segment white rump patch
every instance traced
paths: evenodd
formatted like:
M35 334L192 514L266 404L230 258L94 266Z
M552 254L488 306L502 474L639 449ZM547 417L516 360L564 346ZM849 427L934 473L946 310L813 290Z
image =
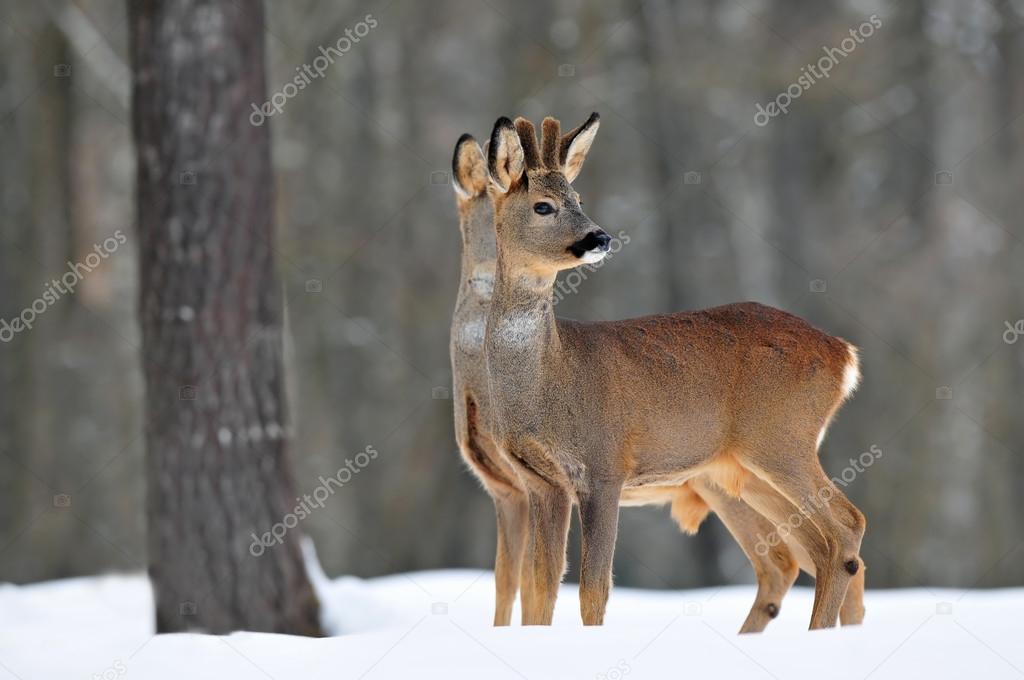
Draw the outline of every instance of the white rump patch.
M860 381L861 375L859 367L859 358L857 348L851 344L846 343L848 354L848 360L844 369L842 387L844 399L849 397L857 387Z
M848 398L858 386L861 376L859 365L858 349L850 343L845 343L848 354L848 359L843 371L842 383L841 387L842 393L841 399L844 400ZM819 449L826 435L830 422L826 422L818 434L816 444L816 449Z

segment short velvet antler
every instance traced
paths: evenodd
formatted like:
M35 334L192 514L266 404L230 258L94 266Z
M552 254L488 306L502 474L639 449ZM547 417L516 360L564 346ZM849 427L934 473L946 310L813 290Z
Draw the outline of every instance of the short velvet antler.
M518 117L515 121L515 129L518 134L523 151L527 169L532 170L539 169L541 165L535 128L531 121L522 117Z
M556 119L552 117L547 117L543 120L542 127L543 153L542 157L543 165L550 170L562 170L563 161L560 158L559 148L561 143L560 122Z

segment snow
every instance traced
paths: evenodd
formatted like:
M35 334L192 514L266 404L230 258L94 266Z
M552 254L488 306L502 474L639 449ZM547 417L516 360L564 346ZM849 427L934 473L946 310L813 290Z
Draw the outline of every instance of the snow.
M590 678L606 680L702 675L726 678L905 678L1019 677L1024 664L1019 617L1024 610L1024 589L981 591L922 589L867 592L867 617L862 627L806 632L813 592L795 588L786 598L780 615L763 635L735 635L754 597L753 585L683 591L613 590L604 627L585 628L580 624L576 586L562 586L553 627L491 628L493 581L491 572L459 570L419 572L365 580L350 577L328 580L316 568L311 571L324 603L326 624L336 637L317 639L250 633L215 636L195 634L153 635L151 592L143 574L105 575L19 586L0 584L0 680L87 678L203 679L254 678L262 680L372 678Z

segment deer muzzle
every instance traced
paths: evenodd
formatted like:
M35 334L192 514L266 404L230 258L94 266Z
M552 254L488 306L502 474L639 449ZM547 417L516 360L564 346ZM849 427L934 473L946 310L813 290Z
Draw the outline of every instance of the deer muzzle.
M611 237L601 229L597 229L588 233L585 237L570 245L568 249L574 256L588 262L595 262L604 258L610 247Z

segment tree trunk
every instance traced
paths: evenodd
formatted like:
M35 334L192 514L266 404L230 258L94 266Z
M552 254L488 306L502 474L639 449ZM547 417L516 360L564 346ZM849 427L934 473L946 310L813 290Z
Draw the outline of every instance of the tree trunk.
M137 196L140 275L140 316L146 397L149 573L155 590L158 633L197 628L218 633L240 630L320 635L318 603L303 565L297 527L298 509L286 460L287 436L282 372L280 306L272 249L272 177L267 126L250 123L251 105L265 102L262 3L223 0L129 1L134 76L133 121L137 152ZM281 540L256 541L275 526Z

